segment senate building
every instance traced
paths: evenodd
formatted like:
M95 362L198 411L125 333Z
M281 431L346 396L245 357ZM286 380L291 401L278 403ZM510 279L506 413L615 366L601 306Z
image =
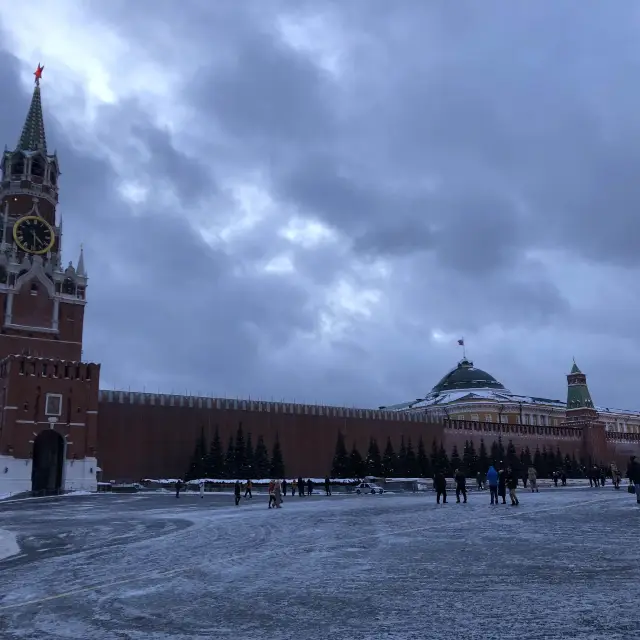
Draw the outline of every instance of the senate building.
M567 421L567 407L584 405L595 408L607 431L640 434L640 411L620 410L594 405L589 390L585 387L581 392L585 397L570 389L574 396L563 400L556 400L517 394L513 393L491 375L476 367L466 356L434 386L424 398L384 408L388 410L426 413L436 420L448 420L556 427ZM570 370L570 374L581 374L575 361Z
M0 132L18 141L5 149L0 164L0 211L2 218L0 249L0 495L28 492L46 494L69 490L95 490L99 480L136 481L145 478L175 478L184 476L197 443L230 442L240 432L269 449L281 451L287 476L323 477L329 472L338 438L365 456L372 443L440 445L449 450L469 442L509 441L518 450L550 450L602 465L640 451L640 413L594 406L584 373L574 363L566 377L566 400L533 397L512 392L465 357L422 398L398 405L357 409L344 407L100 389L100 364L82 361L84 311L90 297L88 269L81 249L75 263L63 260L63 237L58 206L60 167L65 161L50 152L45 132L41 90L42 67L38 66L30 105L25 104L26 117L21 132Z

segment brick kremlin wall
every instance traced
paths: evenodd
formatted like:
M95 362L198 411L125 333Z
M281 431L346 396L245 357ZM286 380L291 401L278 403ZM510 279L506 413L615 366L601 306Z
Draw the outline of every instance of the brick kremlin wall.
M218 427L224 449L230 437L234 437L241 421L245 435L251 433L254 446L261 434L270 452L277 435L280 440L287 476L323 477L330 472L338 431L342 431L349 451L354 443L365 456L371 437L376 438L380 448L384 448L388 435L397 451L402 436L410 438L415 448L421 436L428 448L435 437L439 443L443 438L443 425L433 423L424 415L312 405L205 398L201 397L101 391L99 405L98 456L103 480L134 481L144 478L182 477L187 470L197 439L203 429L208 444Z
M579 427L553 427L455 421L436 423L424 414L341 408L337 407L110 391L100 391L98 423L98 458L103 480L134 481L144 478L182 477L187 470L196 442L203 430L208 444L218 428L224 449L241 422L245 436L251 433L254 446L261 435L270 452L276 437L280 439L287 475L321 477L330 472L338 432L342 431L348 451L355 442L362 455L366 455L370 438L375 437L382 452L389 436L397 452L402 436L416 447L421 437L429 453L433 441L442 442L450 455L455 444L462 456L465 440L472 440L477 452L482 438L489 453L493 442L501 438L505 449L511 439L518 453L528 446L533 456L536 448L562 452L578 459L584 454L583 428ZM630 453L640 454L640 434L606 433L607 451L596 460L606 465L613 461L626 466Z

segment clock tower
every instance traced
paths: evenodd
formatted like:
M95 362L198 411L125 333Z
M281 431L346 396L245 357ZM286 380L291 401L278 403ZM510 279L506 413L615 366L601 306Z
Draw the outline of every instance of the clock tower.
M13 354L24 354L40 357L62 358L77 361L81 360L84 311L87 281L82 250L76 267L70 262L65 268L62 262L62 224L57 215L59 166L56 153L50 154L47 147L42 108L40 82L42 69L39 65L30 107L18 142L14 149L4 151L0 165L1 180L0 185L0 307L2 318L0 333L0 358ZM43 254L25 251L16 234L16 223L27 217L41 221L53 237L48 251Z
M40 84L43 68L38 64L31 103L17 145L3 152L0 162L0 493L55 493L67 489L96 489L96 451L99 365L81 362L84 312L86 301L87 276L82 249L76 266L62 264L62 222L57 213L59 168L57 154L48 152L43 116Z

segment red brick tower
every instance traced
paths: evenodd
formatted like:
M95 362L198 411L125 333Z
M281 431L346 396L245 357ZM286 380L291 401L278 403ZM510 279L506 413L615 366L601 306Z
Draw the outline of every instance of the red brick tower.
M0 296L2 324L0 332L0 494L25 491L50 492L76 488L95 489L97 464L95 456L99 375L99 365L81 363L84 310L87 280L82 249L77 266L62 267L62 225L57 218L59 164L56 154L48 154L41 101L40 80L43 68L38 66L32 100L17 146L4 152L0 164L0 213Z
M582 373L574 361L571 371L567 376L568 386L566 416L564 425L582 428L583 432L582 451L585 462L591 461L595 464L604 464L608 456L605 429L604 423L599 420L599 413L595 408L587 384L586 375Z

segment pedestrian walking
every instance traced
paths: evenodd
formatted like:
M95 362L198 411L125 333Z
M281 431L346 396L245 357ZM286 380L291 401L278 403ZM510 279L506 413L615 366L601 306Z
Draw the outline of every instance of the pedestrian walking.
M434 486L436 491L437 497L437 504L440 504L440 500L442 496L442 503L446 504L447 500L446 483L446 477L442 471L438 471L434 478Z
M201 480L199 484L199 491L201 499L203 499L204 498L205 484L204 480Z
M287 494L287 483L286 479L284 479L282 480L281 489L282 497L285 497Z
M498 494L502 499L502 504L506 504L506 474L504 468L501 467L498 471Z
M244 497L247 498L247 497L251 499L252 497L252 480L248 479L245 486L245 490Z
M176 498L179 498L180 496L180 492L182 488L183 484L181 480L179 478L175 484Z
M275 480L271 479L269 483L268 488L269 500L268 505L269 510L273 507L271 506L275 504Z
M329 476L326 476L324 482L325 492L326 496L331 496L331 484Z
M307 493L310 497L312 495L314 486L313 480L309 478L307 481Z
M463 496L463 502L467 504L467 499L466 478L465 473L459 469L455 470L456 496L456 502L459 503L461 502L460 497Z
M490 491L491 500L491 504L498 504L498 473L493 465L490 466L486 476Z
M628 465L627 471L627 475L630 481L634 488L637 501L638 504L640 504L640 464L635 456L631 456L630 461Z
M282 494L282 486L280 480L276 480L274 484L274 504L275 508L280 508L283 501Z
M304 482L302 476L299 476L297 481L299 496L302 497L304 496Z
M506 480L509 491L509 494L512 506L516 506L519 505L519 501L517 497L517 490L518 478L517 474L513 471L511 467L507 467Z
M234 487L235 506L238 506L240 502L241 498L241 484L239 480L236 480ZM245 491L245 495L246 497L246 493Z
M531 492L539 492L537 485L537 473L536 469L531 465L528 469L528 475L529 483L531 488Z

